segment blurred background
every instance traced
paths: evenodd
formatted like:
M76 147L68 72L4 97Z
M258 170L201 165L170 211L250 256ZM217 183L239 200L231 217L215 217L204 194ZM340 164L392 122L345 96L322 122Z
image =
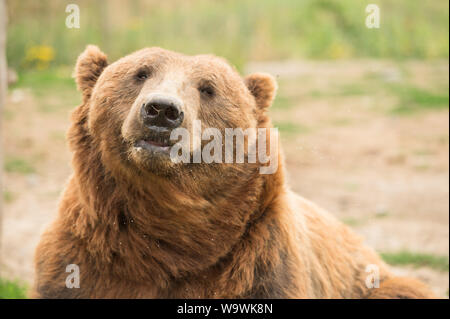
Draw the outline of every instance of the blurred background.
M295 191L325 208L366 238L367 243L376 249L398 274L418 277L429 284L440 297L448 298L449 272L449 7L448 1L392 0L288 0L132 1L57 1L7 0L7 29L8 95L1 116L2 124L3 184L3 224L0 266L0 298L24 297L33 277L33 254L40 234L56 213L59 195L71 171L65 136L69 123L69 112L81 102L72 75L75 60L87 44L97 44L109 57L109 62L143 47L158 46L188 54L211 53L225 57L244 75L256 71L271 72L279 82L278 94L270 113L281 133L290 184ZM366 28L366 5L374 2L380 9L380 28ZM80 10L80 28L67 28L65 22L69 13L65 12L67 4L77 4Z

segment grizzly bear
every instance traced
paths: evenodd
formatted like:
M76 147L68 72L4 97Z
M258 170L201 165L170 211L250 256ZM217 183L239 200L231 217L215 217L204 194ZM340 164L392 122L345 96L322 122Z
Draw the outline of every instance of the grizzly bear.
M168 151L175 145L169 135L176 128L192 129L195 120L200 120L202 128L273 128L267 110L275 96L277 85L273 77L265 74L253 74L243 78L224 59L209 55L188 56L155 47L143 49L109 64L105 55L95 46L88 46L78 59L75 70L76 83L82 94L82 103L72 113L68 142L73 155L73 174L68 181L61 199L57 218L43 234L35 254L35 281L31 297L42 298L424 298L433 296L426 286L413 279L398 278L392 275L374 251L363 244L361 239L347 227L316 205L291 192L285 181L281 151L277 156L279 166L273 174L260 174L260 162L228 163L188 163L172 161Z

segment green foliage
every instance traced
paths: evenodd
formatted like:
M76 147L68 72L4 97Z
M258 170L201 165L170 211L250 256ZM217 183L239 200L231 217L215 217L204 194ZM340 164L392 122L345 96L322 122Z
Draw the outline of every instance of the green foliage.
M70 70L63 68L51 68L44 70L29 70L25 73L20 75L17 83L15 83L13 87L31 87L35 89L52 87L57 89L64 88L68 88L75 89L76 85L74 79L70 75Z
M35 172L35 170L33 166L26 160L22 158L18 157L7 157L5 160L4 168L6 172L15 173L26 174L30 174Z
M271 109L283 110L284 109L289 109L295 106L295 99L294 101L286 96L280 93L278 93L271 107Z
M361 224L361 220L359 220L353 217L345 217L347 218L343 218L341 221L348 226L352 227L359 226Z
M411 265L415 267L422 267L426 266L440 271L449 271L449 262L448 257L444 256L439 256L428 254L419 253L415 253L407 251L399 251L401 252L390 253L381 253L382 258L388 263L392 265L396 265L400 266Z
M15 195L11 192L7 190L4 190L3 193L3 199L5 203L10 203L14 201L15 197Z
M52 67L44 70L28 70L20 73L18 82L13 85L10 89L23 88L31 89L34 96L35 96L39 99L36 99L39 112L43 113L66 112L71 109L80 104L81 100L81 96L78 92L77 94L75 80L71 77L71 68L63 67ZM10 114L10 118L12 118L14 114ZM9 110L10 113L14 111L13 110Z
M308 128L303 126L303 125L287 121L276 121L273 123L274 127L278 128L280 132L280 134L295 134L306 133L310 130Z
M42 69L56 65L73 65L78 54L90 43L98 44L113 60L130 52L146 46L160 46L189 54L200 53L212 53L224 56L240 68L249 60L295 58L334 59L361 57L396 58L448 58L448 19L449 5L447 1L400 0L396 1L382 0L376 2L380 8L380 29L368 29L365 25L366 14L365 9L370 0L245 0L209 1L205 0L149 2L139 0L129 1L125 7L121 1L76 1L80 8L80 29L68 29L65 25L66 14L65 10L66 2L25 0L21 1L9 1L9 16L7 56L10 64L17 69Z
M0 278L0 299L26 299L26 287L22 284L16 281L11 281Z
M436 93L428 91L414 87L408 86L392 86L392 91L399 97L400 103L397 107L393 109L393 112L397 114L408 114L419 110L430 109L448 109L449 105L449 94L447 90L445 93Z

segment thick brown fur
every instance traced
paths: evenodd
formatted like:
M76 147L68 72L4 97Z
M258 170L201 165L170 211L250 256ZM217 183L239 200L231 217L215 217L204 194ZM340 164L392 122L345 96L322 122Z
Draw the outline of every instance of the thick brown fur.
M326 212L290 191L285 181L281 151L277 173L269 175L259 174L258 164L172 164L158 159L142 157L133 150L132 144L139 136L141 129L135 110L144 95L157 89L178 96L185 102L186 114L185 127L190 128L193 119L200 118L206 127L247 127L269 128L271 123L266 111L275 96L276 82L270 75L255 74L243 79L224 60L211 56L189 57L157 48L141 50L108 66L106 56L96 47L90 46L79 57L75 72L76 81L83 96L83 103L74 110L68 135L69 145L73 153L73 174L66 185L60 204L58 217L42 236L35 256L36 276L32 297L41 298L372 298L430 297L434 296L418 281L394 278L379 257L348 228ZM66 267L74 263L80 268L80 288L66 288ZM369 289L366 285L366 267L372 264L379 266L380 288ZM214 87L215 98L206 98L196 91L197 86L206 82ZM143 67L153 75L145 84L134 82L133 75Z

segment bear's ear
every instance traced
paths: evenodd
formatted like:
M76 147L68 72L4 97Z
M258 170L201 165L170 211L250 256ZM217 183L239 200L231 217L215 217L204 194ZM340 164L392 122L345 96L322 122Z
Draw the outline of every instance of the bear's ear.
M255 98L257 105L260 109L265 109L271 105L275 97L277 89L277 83L274 77L268 74L262 73L254 73L256 74L251 74L245 77L245 82L247 87Z
M84 51L78 58L75 69L75 78L78 88L83 94L83 100L86 101L90 98L93 88L98 78L104 69L108 65L107 61L107 57L97 46L93 45L88 45Z

